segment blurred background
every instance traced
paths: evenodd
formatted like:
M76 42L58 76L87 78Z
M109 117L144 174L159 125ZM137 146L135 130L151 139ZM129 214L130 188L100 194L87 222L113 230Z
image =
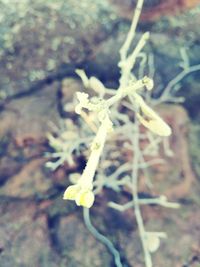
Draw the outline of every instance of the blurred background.
M74 93L83 86L75 73L75 68L83 68L89 76L96 76L108 87L117 88L119 76L117 64L119 60L119 49L123 43L129 28L137 0L0 0L0 267L115 267L113 259L105 247L96 240L85 227L82 217L82 210L71 202L67 203L61 199L68 182L68 175L83 169L83 164L78 161L73 166L66 163L53 172L45 167L45 152L51 152L46 135L53 130L50 124L60 126L60 121L69 116L64 109L64 105L72 100ZM161 249L152 256L156 267L200 267L200 261L200 166L200 124L200 71L194 71L184 77L176 94L185 97L185 103L161 106L162 117L168 121L173 129L171 144L174 154L174 158L166 158L167 165L154 167L152 174L155 191L165 195L171 200L182 203L181 208L177 210L148 206L141 209L146 227L151 230L165 231L169 238L161 244ZM192 66L200 64L200 0L146 0L137 30L136 41L144 31L150 31L151 35L145 51L152 54L151 70L155 83L154 98L158 97L169 82L181 72L180 62L185 55ZM107 207L107 201L117 199L116 193L106 188L97 198L91 214L94 225L114 243L120 253L125 267L144 267L142 251L133 211L119 212ZM130 195L124 194L124 200L130 199ZM141 195L145 193L141 187Z

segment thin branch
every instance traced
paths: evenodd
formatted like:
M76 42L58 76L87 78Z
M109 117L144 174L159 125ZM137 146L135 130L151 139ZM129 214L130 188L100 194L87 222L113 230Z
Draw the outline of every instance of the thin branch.
M139 157L140 152L139 143L139 127L137 119L136 118L135 124L137 128L137 131L134 136L132 144L133 148L134 154L132 169L132 190L134 205L134 207L136 219L138 226L141 240L143 248L145 261L146 267L152 267L152 262L151 255L148 249L146 242L146 233L140 209L138 194L138 180L139 172L138 174L140 155Z
M123 267L120 257L120 255L118 251L114 246L111 241L102 234L98 232L98 230L92 225L90 217L90 210L87 208L83 208L83 215L85 224L88 229L94 237L106 246L112 255L114 259L114 261L116 265L116 267Z
M168 208L172 208L176 209L180 207L179 203L170 202L169 203L165 197L162 196L158 198L148 199L138 199L138 204L141 205L159 205ZM118 203L113 202L109 202L108 205L110 207L120 211L123 212L130 208L134 207L135 205L134 201L131 201L123 205L118 204Z
M190 67L186 69L182 69L184 70L182 71L173 79L168 83L164 90L162 95L160 96L159 101L160 102L168 101L169 97L170 97L171 91L175 85L179 83L184 77L193 72L200 71L200 64L196 65Z
M135 10L135 11L132 22L130 29L127 35L127 37L123 45L120 50L120 54L121 60L122 61L126 60L128 52L129 49L132 42L134 38L136 29L138 22L142 9L144 0L138 0Z

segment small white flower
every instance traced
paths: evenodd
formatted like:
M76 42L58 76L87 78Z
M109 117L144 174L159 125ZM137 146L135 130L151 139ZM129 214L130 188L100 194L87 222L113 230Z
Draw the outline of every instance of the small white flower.
M157 251L160 245L160 238L155 235L149 235L147 238L147 245L149 252L153 253Z
M152 79L146 76L142 79L143 83L147 89L147 90L151 91L153 89L154 83Z
M162 232L147 232L146 235L146 241L147 247L149 251L149 252L153 253L157 251L160 246L160 238L165 238L167 237L166 233Z

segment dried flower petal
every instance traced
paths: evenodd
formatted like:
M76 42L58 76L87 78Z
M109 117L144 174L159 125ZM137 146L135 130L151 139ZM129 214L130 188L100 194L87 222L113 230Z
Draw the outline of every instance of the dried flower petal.
M160 245L160 238L158 236L151 234L153 235L147 235L147 245L149 252L153 253L157 251Z
M85 190L81 188L81 186L77 184L78 185L73 185L68 187L64 193L63 199L68 200L75 200L76 204L79 206L83 206L89 208L93 205L95 197L94 198L94 193L90 190L89 189L85 189Z
M63 199L67 200L65 199L71 200L75 200L77 195L81 189L81 188L78 184L76 185L72 185L68 187L67 188L64 193L63 198Z
M68 200L75 200L76 204L79 206L83 206L89 208L93 205L95 197L94 198L94 193L90 189L86 187L87 188L82 187L78 182L76 185L72 185L67 188L64 193L63 198L63 199ZM91 189L91 186L90 187Z
M93 205L95 199L94 194L92 191L88 190L89 191L81 191L77 196L75 200L77 205L79 206L83 206L89 208Z
M157 251L160 245L160 239L163 238L167 238L167 236L165 232L146 232L146 241L147 247L149 251L149 252L153 253Z

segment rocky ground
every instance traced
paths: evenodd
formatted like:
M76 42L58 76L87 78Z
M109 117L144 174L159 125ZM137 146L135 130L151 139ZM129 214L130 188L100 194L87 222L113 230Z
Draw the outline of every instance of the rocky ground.
M68 183L66 176L76 170L77 166L66 165L53 172L43 166L47 160L44 156L45 152L51 151L45 134L52 131L52 124L59 125L62 119L66 117L63 107L64 103L71 101L73 95L81 86L74 72L76 67L84 68L89 75L95 75L109 86L116 86L119 75L117 64L119 58L118 51L126 35L135 1L126 0L123 5L118 0L87 1L62 0L54 1L12 1L0 0L0 150L0 266L5 267L60 267L64 266L71 267L105 267L114 266L113 260L107 249L89 233L83 222L81 209L76 207L71 203L66 204L62 199L62 194ZM154 193L166 194L171 200L178 201L182 204L180 210L171 210L155 207L145 207L142 211L147 229L160 229L166 231L169 237L161 246L160 250L153 257L156 266L195 267L200 266L200 230L199 223L200 217L199 206L200 180L198 144L199 138L198 118L200 114L198 93L199 92L199 72L191 75L184 79L180 91L186 98L184 108L179 106L169 106L159 110L172 127L174 133L171 139L171 145L175 155L174 158L166 158L167 163L164 168L159 166L151 171L154 186ZM155 95L159 94L164 86L180 71L180 48L185 47L192 65L200 63L199 51L200 47L199 17L200 13L199 1L157 1L152 0L146 4L138 29L138 36L145 30L151 30L151 39L146 49L154 54L155 80L157 90ZM92 219L96 227L113 241L122 255L124 266L143 266L140 244L133 211L121 213L114 211L106 206L107 199L116 199L115 194L107 189L98 197L92 212ZM131 197L125 194L125 199Z

